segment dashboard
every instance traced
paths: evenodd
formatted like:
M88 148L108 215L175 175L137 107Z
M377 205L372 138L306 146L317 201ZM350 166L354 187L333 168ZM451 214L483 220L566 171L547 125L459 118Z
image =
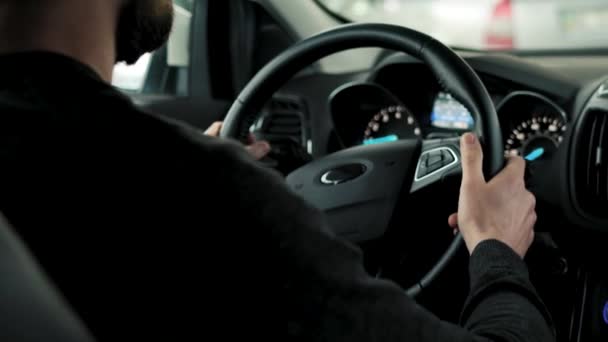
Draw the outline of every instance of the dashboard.
M406 82L390 69L381 69L367 80L349 83L338 88L330 95L330 109L337 136L343 147L388 143L404 139L436 139L456 137L473 129L475 123L470 111L451 94L446 92L434 81L434 77L421 65L416 65L416 69L406 66L400 66L400 75L412 75L418 82ZM563 108L550 99L540 93L524 90L515 90L502 95L492 93L503 131L505 157L521 156L530 162L551 158L560 147L568 128L568 119Z
M557 57L520 56L462 52L461 56L476 72L484 84L496 108L503 138L503 152L505 156L519 155L528 161L529 186L539 201L539 210L553 213L539 216L541 221L536 226L551 228L568 225L603 231L608 227L608 218L605 212L608 196L602 189L608 189L604 160L608 160L608 148L594 148L607 140L608 119L604 120L604 112L608 112L608 77L597 77L608 72L608 63L589 64L587 59L568 57ZM418 60L404 54L388 51L367 69L339 74L324 73L312 70L299 74L286 84L274 98L286 103L277 106L274 115L277 119L264 121L269 131L294 131L296 142L306 155L316 159L360 145L389 144L398 140L413 139L431 140L457 137L470 130L474 124L472 116L456 97L446 92L440 85L429 68ZM293 111L294 118L284 125L286 111ZM282 174L289 174L294 168L286 167ZM298 122L298 127L291 127L291 121ZM280 150L289 151L291 147ZM298 161L294 167L303 163Z

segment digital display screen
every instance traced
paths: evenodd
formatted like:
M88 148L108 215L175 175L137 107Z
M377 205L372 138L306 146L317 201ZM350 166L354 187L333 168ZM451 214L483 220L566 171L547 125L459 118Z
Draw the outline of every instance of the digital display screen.
M449 94L441 91L436 97L431 115L431 122L432 126L445 129L464 130L472 129L474 125L474 120L469 110Z

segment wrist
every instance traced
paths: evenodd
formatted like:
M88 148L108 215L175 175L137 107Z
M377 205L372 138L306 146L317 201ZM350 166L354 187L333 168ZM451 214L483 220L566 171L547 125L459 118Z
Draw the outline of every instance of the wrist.
M515 252L510 246L496 239L489 239L480 242L476 247L471 256L469 266L471 279L474 283L482 278L487 278L490 274L494 274L495 276L507 274L517 274L521 277L527 278L527 268L520 255Z
M480 233L479 229L471 230L471 231L461 230L464 240L470 255L472 255L479 245L487 241L493 240L502 241L497 237L490 234L486 234ZM473 233L468 233L472 231Z

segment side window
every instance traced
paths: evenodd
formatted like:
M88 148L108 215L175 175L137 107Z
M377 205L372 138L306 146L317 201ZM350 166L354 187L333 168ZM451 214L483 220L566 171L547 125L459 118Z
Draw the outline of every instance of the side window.
M112 85L125 92L131 94L182 96L188 96L188 82L190 51L190 29L192 18L193 0L174 0L175 20L171 36L167 44L156 52L144 55L133 66L120 63L115 66Z

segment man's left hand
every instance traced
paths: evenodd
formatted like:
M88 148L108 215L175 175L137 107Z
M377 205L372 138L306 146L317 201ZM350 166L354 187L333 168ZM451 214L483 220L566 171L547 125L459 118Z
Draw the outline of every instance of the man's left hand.
M270 152L271 148L270 144L265 141L257 141L254 135L250 134L248 138L248 146L246 146L247 151L257 160L260 160L266 156ZM205 131L205 135L215 137L219 137L222 128L223 122L215 122Z

